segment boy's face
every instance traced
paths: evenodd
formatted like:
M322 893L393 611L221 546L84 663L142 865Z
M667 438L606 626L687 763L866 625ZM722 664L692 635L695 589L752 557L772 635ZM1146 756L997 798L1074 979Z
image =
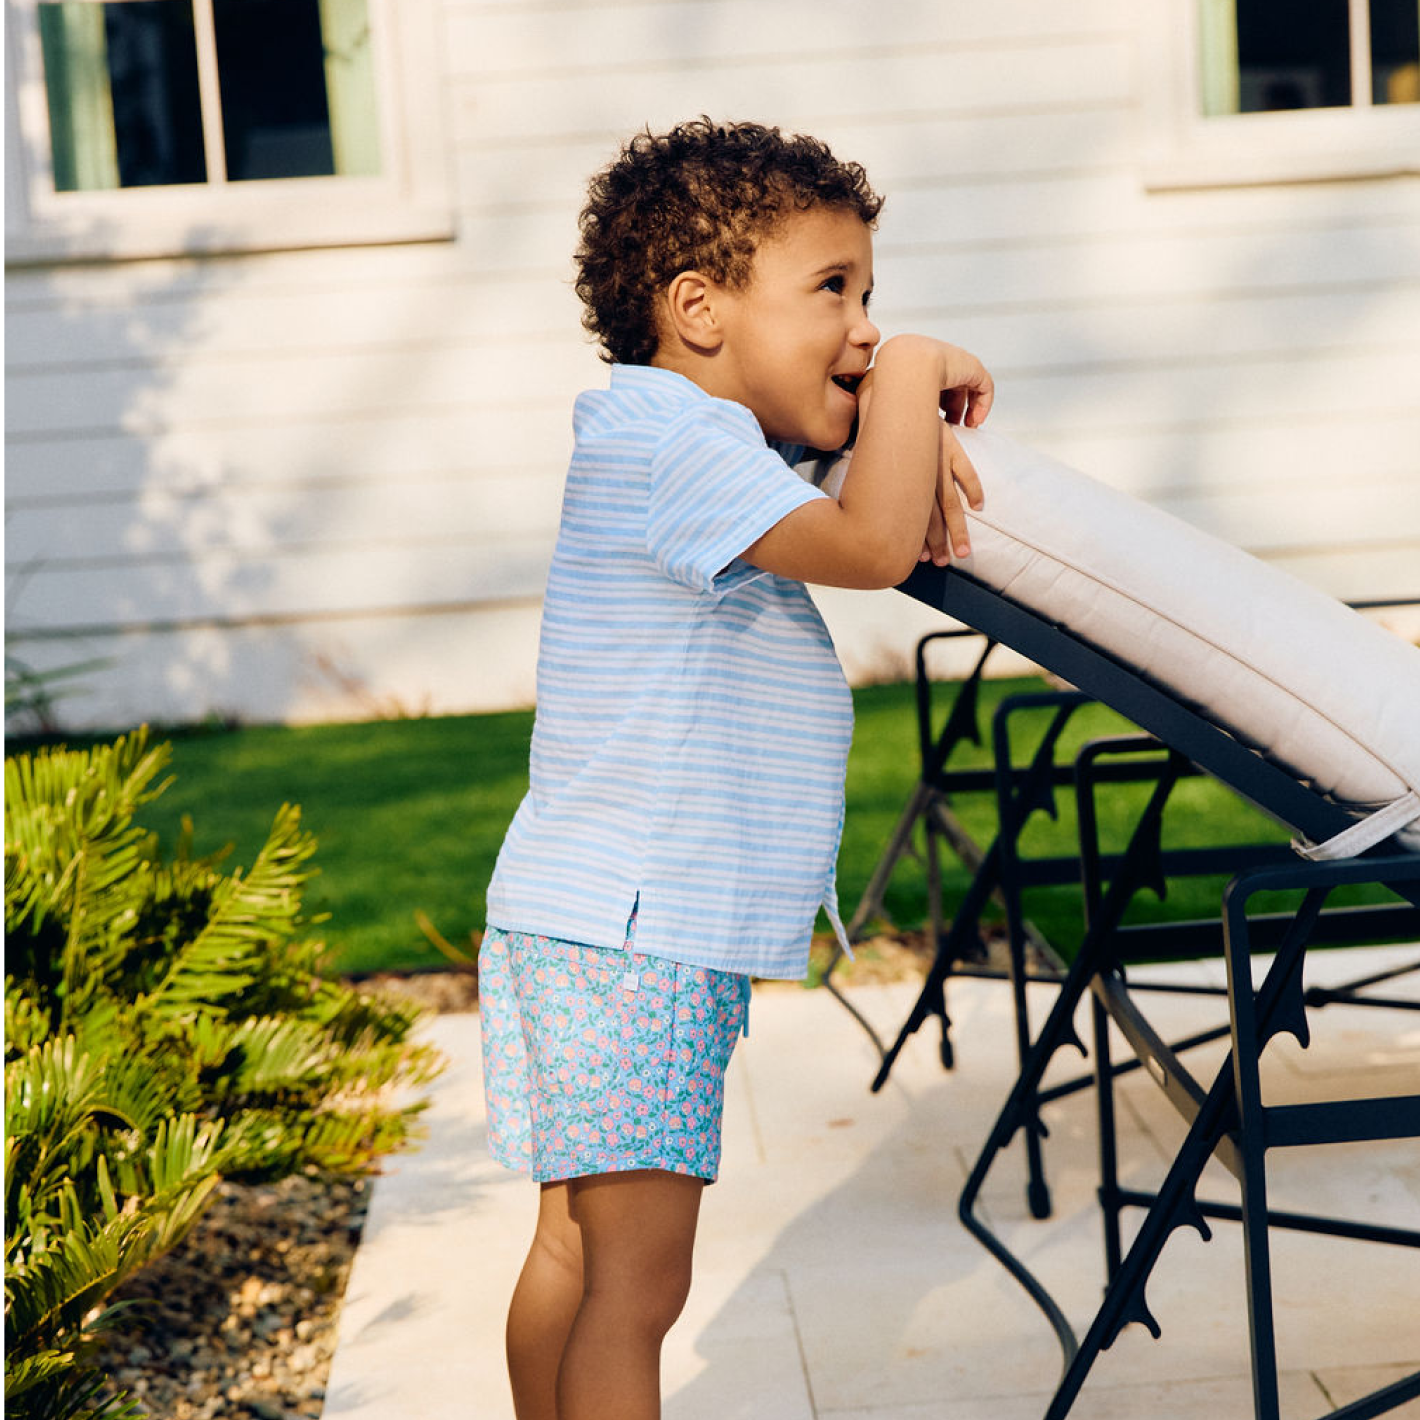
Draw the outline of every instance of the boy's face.
M840 449L850 436L858 406L854 385L867 369L880 334L866 314L873 281L871 232L851 209L823 207L792 213L781 220L755 252L749 283L741 289L717 288L723 342L712 362L715 368L706 386L710 393L745 404L755 415L766 437L823 450Z

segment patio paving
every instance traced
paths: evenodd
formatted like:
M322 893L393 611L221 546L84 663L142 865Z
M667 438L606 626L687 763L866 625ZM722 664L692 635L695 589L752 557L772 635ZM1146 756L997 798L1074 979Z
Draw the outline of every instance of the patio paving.
M781 986L755 988L750 1037L738 1046L728 1077L722 1180L705 1193L692 1298L664 1348L666 1420L1039 1420L1056 1380L1060 1357L1051 1331L1027 1296L957 1223L955 1199L1016 1072L1008 992L1001 982L955 980L948 985L957 1068L942 1071L934 1021L910 1041L880 1095L867 1090L878 1059L864 1032L828 994ZM434 1088L428 1138L418 1152L392 1159L377 1182L347 1293L324 1413L328 1420L512 1420L502 1356L503 1313L532 1228L536 1191L492 1162L486 1151L476 1015L442 1015L427 1027L450 1064ZM1273 1261L1284 1417L1308 1420L1420 1367L1420 1252L1335 1238L1273 1232ZM1189 1230L1173 1234L1148 1289L1163 1340L1132 1326L1095 1365L1071 1420L1240 1420L1252 1414L1240 1228L1218 1222L1207 1245ZM1102 1289L1091 1095L1084 1091L1049 1107L1046 1156L1055 1212L1042 1222L1028 1216L1019 1147L999 1162L982 1199L992 1225L1028 1261L1082 1331ZM1267 1101L1416 1091L1420 1081L1420 1014L1333 1006L1315 1015L1311 1050L1283 1038L1268 1051ZM1268 1174L1274 1205L1420 1227L1420 1142L1408 1140L1273 1152ZM1142 1071L1120 1082L1121 1172L1125 1185L1152 1187L1183 1125ZM1399 960L1420 959L1417 947L1312 953L1308 982L1333 983ZM1149 1016L1170 1037L1219 1020L1222 1002L1202 996L1149 996ZM916 997L916 983L850 987L855 1005L890 1036ZM1222 979L1220 962L1148 969L1151 979ZM1237 1201L1232 1177L1211 1164L1207 1196ZM1385 993L1420 1000L1419 974L1389 985ZM1200 1074L1222 1056L1218 1046L1191 1054ZM1052 1067L1061 1079L1079 1069L1073 1053ZM1420 1416L1416 1403L1390 1414Z

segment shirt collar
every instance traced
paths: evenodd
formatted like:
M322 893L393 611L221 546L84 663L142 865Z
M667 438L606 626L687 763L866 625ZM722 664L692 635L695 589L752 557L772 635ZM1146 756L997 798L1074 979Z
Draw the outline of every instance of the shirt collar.
M611 388L613 392L637 391L656 394L679 406L701 401L710 402L732 413L790 465L797 463L805 455L803 446L766 440L753 412L737 402L712 396L693 381L680 373L659 367L618 363L611 366Z
M611 387L614 392L636 390L656 394L679 403L710 400L714 398L687 377L671 370L647 365L614 364L611 368Z

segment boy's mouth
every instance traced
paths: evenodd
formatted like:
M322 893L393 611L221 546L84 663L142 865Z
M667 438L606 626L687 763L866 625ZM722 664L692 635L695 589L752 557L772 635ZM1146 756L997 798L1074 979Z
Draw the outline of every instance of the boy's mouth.
M863 374L839 374L831 376L832 382L849 394L856 394L857 389L863 378Z

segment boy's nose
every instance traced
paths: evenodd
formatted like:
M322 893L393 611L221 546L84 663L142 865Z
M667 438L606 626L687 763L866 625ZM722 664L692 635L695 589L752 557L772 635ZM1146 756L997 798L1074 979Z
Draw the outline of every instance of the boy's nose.
M850 334L850 343L859 346L875 347L881 340L880 331L865 314L855 325Z

